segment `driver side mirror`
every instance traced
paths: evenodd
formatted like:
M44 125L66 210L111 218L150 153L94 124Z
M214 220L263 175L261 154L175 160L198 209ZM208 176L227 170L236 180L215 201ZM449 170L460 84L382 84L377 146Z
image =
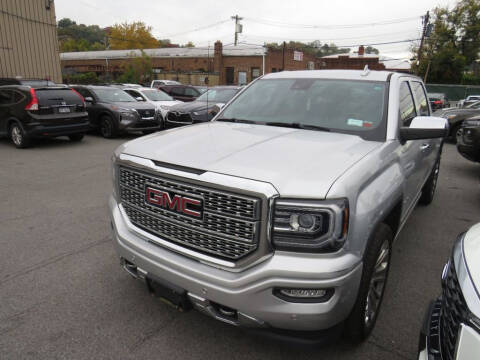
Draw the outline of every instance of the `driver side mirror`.
M218 103L214 105L210 111L210 114L213 116L217 115L224 106L226 104Z
M416 116L411 122L410 127L400 127L400 140L404 141L421 139L442 138L446 137L448 134L449 125L447 120L443 118L438 117L424 116Z
M84 99L86 103L94 103L94 99L91 97L85 97Z
M134 98L138 101L145 101L142 97L138 96L140 97L136 97Z

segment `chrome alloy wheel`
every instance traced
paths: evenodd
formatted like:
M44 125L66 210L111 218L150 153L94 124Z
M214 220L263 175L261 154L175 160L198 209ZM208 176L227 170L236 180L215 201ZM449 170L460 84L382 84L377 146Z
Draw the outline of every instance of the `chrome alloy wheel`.
M18 146L19 146L22 144L23 136L22 132L18 125L14 125L12 128L11 133L11 138L14 144Z
M377 315L383 294L387 277L390 256L390 244L388 240L385 240L382 244L374 267L370 282L366 301L365 312L365 326L368 327L373 323Z

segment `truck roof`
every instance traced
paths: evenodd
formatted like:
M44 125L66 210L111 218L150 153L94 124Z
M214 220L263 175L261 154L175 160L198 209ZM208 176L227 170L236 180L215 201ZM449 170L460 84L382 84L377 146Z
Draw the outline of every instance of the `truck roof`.
M350 80L379 81L387 81L392 74L398 74L402 76L412 76L407 74L401 74L390 71L380 71L370 70L367 72L363 70L301 70L299 71L286 71L266 74L263 78L266 79L307 78L341 79Z

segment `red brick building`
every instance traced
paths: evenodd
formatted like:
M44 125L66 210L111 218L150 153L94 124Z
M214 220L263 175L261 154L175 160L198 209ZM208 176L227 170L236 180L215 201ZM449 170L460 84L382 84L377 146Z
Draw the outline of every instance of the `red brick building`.
M291 49L266 49L262 47L246 46L224 46L221 42L217 41L212 48L170 48L148 49L142 51L151 58L155 77L161 79L177 79L183 82L198 85L202 84L207 75L211 85L224 84L240 84L247 83L264 73L286 70L297 70L314 69L316 58L312 55ZM125 65L135 57L141 56L141 50L108 50L104 51L74 52L60 54L62 71L66 74L94 72L98 75L110 74L112 79L123 72Z
M393 59L375 54L365 54L364 47L360 46L357 53L350 53L325 56L317 59L315 66L316 69L355 69L359 70L364 69L367 64L370 70L388 70L400 72L410 72L410 65L408 61L404 60Z

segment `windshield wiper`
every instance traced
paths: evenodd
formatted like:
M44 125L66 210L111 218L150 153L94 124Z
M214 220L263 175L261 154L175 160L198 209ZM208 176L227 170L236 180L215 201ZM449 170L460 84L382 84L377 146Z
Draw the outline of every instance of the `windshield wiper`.
M241 119L233 118L221 118L216 120L217 121L229 122L240 123L252 124L256 124L258 123L252 120Z
M332 130L329 128L316 125L303 124L299 123L293 123L273 122L266 122L265 125L270 126L274 126L285 127L301 129L309 130L322 131L329 132Z

